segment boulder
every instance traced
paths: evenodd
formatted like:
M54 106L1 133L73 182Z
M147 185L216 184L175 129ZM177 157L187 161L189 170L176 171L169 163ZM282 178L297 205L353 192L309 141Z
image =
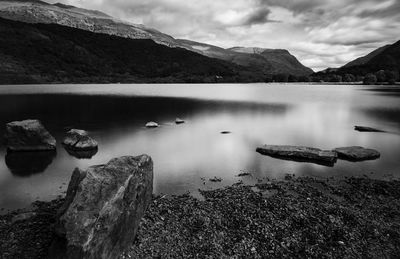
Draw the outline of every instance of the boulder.
M266 145L257 148L256 151L261 154L270 156L276 158L289 160L301 162L310 162L329 166L333 166L337 159L337 155L335 151L323 150L316 148L300 146L278 145Z
M146 123L145 127L150 128L155 128L159 127L159 124L155 122L150 122Z
M176 118L175 123L177 124L181 124L185 123L185 121L179 118Z
M54 137L47 131L39 120L26 120L22 121L17 121L11 122L6 124L6 129L5 138L7 147L9 151L45 151L56 150L56 141Z
M117 258L132 245L136 235L139 223L151 201L152 197L153 173L153 163L151 158L145 154L137 157L126 156L110 160L107 164L89 167L86 171L75 169L72 175L68 188L65 202L58 212L58 222L56 226L56 232L65 245L53 245L50 254L50 258ZM58 247L63 247L64 251L54 250Z
M87 131L78 129L72 129L67 132L66 136L63 141L65 148L76 151L81 151L94 150L98 148L98 144L95 140L90 137Z
M357 161L372 160L377 159L380 157L380 153L376 150L372 149L368 149L358 146L352 146L350 147L346 147L336 148L335 150L337 153L339 158L342 159L352 161Z
M361 126L356 126L353 128L357 131L362 132L385 132L382 130L376 129L376 128Z

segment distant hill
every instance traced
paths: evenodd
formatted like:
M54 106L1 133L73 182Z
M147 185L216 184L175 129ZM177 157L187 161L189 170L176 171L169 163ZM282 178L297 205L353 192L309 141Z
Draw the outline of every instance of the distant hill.
M132 39L92 32L54 24L32 24L13 21L0 18L0 84L25 83L84 83L89 82L96 83L119 82L255 82L264 81L263 75L232 63L207 57L181 48L170 48L147 39Z
M303 65L292 55L287 50L279 49L251 48L237 47L226 49L211 45L187 40L177 40L184 45L188 45L192 48L201 51L204 55L229 61L239 65L261 70L264 74L278 74L282 73L300 76L311 75L313 71Z
M393 71L399 74L400 68L400 41L396 42L396 43L379 48L376 50L365 56L355 60L338 69L338 73L344 74L345 73L350 73L356 75L364 75L368 73L374 73L380 70Z
M120 20L98 11L88 10L68 5L60 4L49 4L45 2L37 0L0 0L0 17L7 19L31 23L53 23L98 33L103 33L133 39L150 39L160 44L175 48L184 48L197 53L210 57L220 59L244 66L250 69L260 71L266 75L279 74L290 74L298 76L308 75L312 73L312 70L304 66L292 55L288 51L284 50L261 49L261 53L255 53L243 52L244 48L240 48L224 49L219 47L191 41L175 39L171 36L140 24L134 24Z
M359 66L363 65L367 63L373 58L381 53L389 47L391 45L386 45L375 50L367 55L356 59L350 62L343 66L349 68L347 67Z

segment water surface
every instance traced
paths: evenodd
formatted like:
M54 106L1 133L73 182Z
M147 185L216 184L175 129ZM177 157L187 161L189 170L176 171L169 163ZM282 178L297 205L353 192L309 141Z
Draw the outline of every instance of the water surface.
M208 189L232 184L242 179L246 183L255 183L257 179L281 178L287 173L320 177L364 175L374 178L400 177L400 89L395 87L343 86L325 85L275 84L194 85L46 85L0 86L0 125L11 121L31 118L40 119L58 141L57 153L52 155L41 154L13 156L8 155L3 144L0 148L0 208L12 209L24 207L36 200L50 200L65 192L74 167L85 168L92 165L105 163L115 156L148 154L154 159L154 189L155 193L178 194L188 191L195 193L199 188ZM255 153L256 147L263 144L305 145L326 149L344 146L357 145L380 150L381 159L356 163L339 160L333 167L275 159ZM90 159L79 159L67 153L60 144L68 128L79 128L87 130L99 143L98 153ZM353 130L354 124L381 128L388 133L361 133ZM162 127L155 129L147 129L143 126L149 121L157 121ZM223 178L222 183L212 183L207 180L216 176ZM250 172L252 176L241 178L236 176L243 171ZM177 116L187 122L178 126L174 122ZM0 134L4 135L4 125L0 127ZM219 134L229 130L232 134Z

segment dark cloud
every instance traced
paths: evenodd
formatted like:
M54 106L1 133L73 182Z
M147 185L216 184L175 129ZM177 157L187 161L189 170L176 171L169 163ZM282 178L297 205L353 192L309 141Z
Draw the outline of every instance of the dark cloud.
M268 22L276 22L278 21L273 21L268 18L269 15L271 11L266 7L262 7L262 8L257 9L246 17L245 18L243 23L241 24L249 26L259 24L264 24Z

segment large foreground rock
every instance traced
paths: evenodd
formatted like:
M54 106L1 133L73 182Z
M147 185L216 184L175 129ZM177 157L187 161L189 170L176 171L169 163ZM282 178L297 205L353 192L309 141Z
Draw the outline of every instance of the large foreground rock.
M316 148L300 146L278 145L266 145L257 148L256 151L261 154L266 155L277 158L296 161L303 162L310 162L329 166L333 166L337 159L337 155L335 151L323 150Z
M376 159L380 157L380 153L376 150L372 149L368 149L358 146L352 146L350 147L345 147L337 148L334 150L338 153L338 157L341 159L352 161L357 161L372 160Z
M76 151L84 151L93 150L98 148L98 144L95 140L90 137L88 133L84 130L76 129L72 129L67 132L66 136L63 141L64 146L68 149Z
M17 121L11 122L6 124L6 130L5 137L6 143L8 150L13 151L45 151L56 150L56 141L54 137L47 131L39 120L25 120L23 121Z
M113 159L104 165L90 167L85 172L75 168L68 189L65 204L59 211L60 216L56 231L58 235L66 239L66 248L60 257L60 251L51 250L50 257L55 258L116 258L132 244L135 238L139 223L152 198L153 172L153 164L151 158L146 155L135 157L127 156Z

